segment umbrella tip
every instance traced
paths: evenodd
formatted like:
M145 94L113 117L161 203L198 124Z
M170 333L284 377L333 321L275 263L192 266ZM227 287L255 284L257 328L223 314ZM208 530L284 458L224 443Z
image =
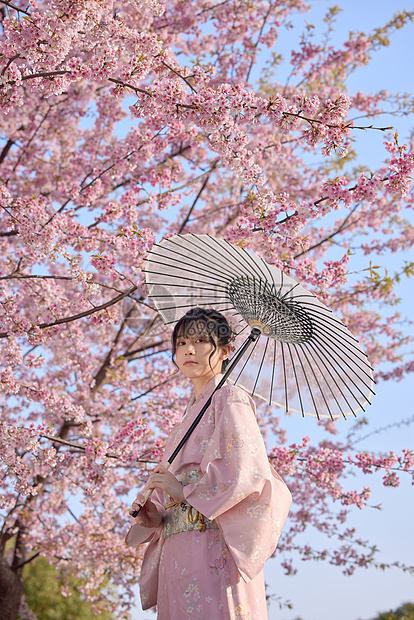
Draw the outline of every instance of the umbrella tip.
M262 332L257 327L253 326L252 330L249 337L250 340L255 341L262 335Z

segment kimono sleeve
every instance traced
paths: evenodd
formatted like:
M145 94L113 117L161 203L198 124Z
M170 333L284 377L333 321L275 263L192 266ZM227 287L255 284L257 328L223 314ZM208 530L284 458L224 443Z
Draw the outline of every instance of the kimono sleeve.
M125 542L127 546L137 546L144 543L149 543L144 554L141 568L140 583L140 589L141 603L144 610L152 607L157 604L158 577L159 565L164 542L163 527L163 523L157 528L148 528L141 526L137 523L133 523L126 537ZM164 512L164 507L161 498L161 494L159 490L155 489L151 498L154 503L161 512Z
M239 571L246 582L252 579L261 571L266 561L274 552L291 504L291 495L283 480L270 465L263 440L256 420L254 402L242 389L236 386L229 386L220 389L211 400L215 418L215 427L200 465L201 476L199 481L184 487L184 499L208 519L216 519Z

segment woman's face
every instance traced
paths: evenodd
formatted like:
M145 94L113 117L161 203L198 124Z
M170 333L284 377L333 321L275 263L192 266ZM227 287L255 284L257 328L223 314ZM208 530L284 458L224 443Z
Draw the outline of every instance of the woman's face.
M176 341L176 363L180 371L189 379L209 379L220 372L223 359L227 359L228 353L224 350L228 347L220 347L216 345L216 351L207 333L199 332L193 333L197 330L188 330L188 334L178 337Z

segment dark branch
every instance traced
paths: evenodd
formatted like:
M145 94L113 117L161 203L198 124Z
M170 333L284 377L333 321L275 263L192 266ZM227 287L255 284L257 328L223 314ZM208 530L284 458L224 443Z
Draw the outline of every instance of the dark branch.
M14 570L16 570L20 568L34 560L34 559L40 555L40 552L37 552L28 559L21 563L14 566Z
M15 143L15 141L10 138L9 139L3 148L1 153L0 156L0 164L3 162L11 148Z
M294 258L296 259L309 252L330 240L338 234L347 229L353 223L347 224L350 218L355 212L360 205L359 202L348 214L339 227L339 228L329 235L306 250L300 253L295 255Z
M183 76L173 68L164 61L161 61L162 64L180 78L188 85L192 92L197 92L196 90L191 84L186 77Z
M108 352L106 356L104 361L96 374L94 378L94 385L91 391L91 395L98 391L104 382L109 369L114 349L119 341L120 338L125 328L126 324L126 317L125 317L118 331L111 348Z
M31 14L27 11L16 6L11 2L7 0L0 0L1 4L3 4L19 12L23 13L27 15L29 15Z
M202 185L197 195L192 204L190 209L181 226L177 234L181 234L185 228L194 209L196 204L205 188L207 185L210 178L210 173L204 180ZM211 168L212 172L216 166L218 162L218 159L213 165L212 170Z
M37 327L43 329L57 325L71 322L75 320L89 316L99 311L107 308L117 303L127 296L134 292L138 287L135 285L131 287L131 288L105 303L95 307L91 309L72 316L59 319L51 323L44 323L36 325L33 325L31 329ZM9 332L0 332L0 338L6 338L9 336Z
M70 73L69 71L65 70L55 70L57 71L45 72L44 72L22 76L22 81L24 80L28 80L40 77L54 77L58 75L64 75Z
M374 127L373 125L367 126L355 126L350 122L342 124L334 124L326 123L318 119L310 118L304 116L299 113L283 112L281 116L293 116L301 119L306 121L310 124L317 123L332 128L344 128L364 130L371 129L381 131L385 131L393 129L393 126L383 127Z

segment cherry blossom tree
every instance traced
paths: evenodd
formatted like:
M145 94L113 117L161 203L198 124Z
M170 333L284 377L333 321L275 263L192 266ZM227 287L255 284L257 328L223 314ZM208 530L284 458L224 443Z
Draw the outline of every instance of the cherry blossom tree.
M297 50L278 50L277 34L310 5L304 0L66 0L0 0L2 27L0 58L0 148L1 338L0 370L2 398L0 412L1 495L0 602L4 619L31 616L23 600L22 568L40 555L54 565L65 580L74 575L83 577L82 593L95 607L127 619L143 551L124 546L131 495L145 480L149 467L161 458L165 437L182 415L187 386L174 371L169 356L169 331L163 328L147 297L141 268L147 253L162 234L205 232L250 249L303 283L345 320L367 352L379 380L402 377L414 370L414 363L403 356L408 343L394 287L397 281L413 275L413 265L404 258L414 242L414 230L405 214L412 208L411 177L414 167L412 141L401 145L394 130L381 125L381 113L390 110L396 115L413 111L413 97L381 92L349 94L346 79L366 63L391 34L413 19L414 11L397 13L391 21L369 34L355 32L339 47L330 40L337 9L327 11L325 36L318 42L308 27ZM347 514L367 502L370 488L354 489L347 479L350 466L382 475L386 486L398 486L399 471L413 473L414 455L408 449L398 454L356 453L350 439L335 440L336 425L326 422L326 439L314 445L306 436L300 444L287 445L282 412L258 407L262 432L269 432L269 455L295 496L292 516L280 543L287 572L294 572L292 554L330 561L350 574L356 567L376 564L375 549L363 544L347 526ZM358 157L353 138L361 131L383 134L383 164L372 172ZM311 525L330 537L335 549L329 554L296 544L296 535ZM386 251L402 255L400 270L384 274L374 264ZM366 270L352 277L350 248L366 258ZM277 81L281 52L291 66L287 81Z

